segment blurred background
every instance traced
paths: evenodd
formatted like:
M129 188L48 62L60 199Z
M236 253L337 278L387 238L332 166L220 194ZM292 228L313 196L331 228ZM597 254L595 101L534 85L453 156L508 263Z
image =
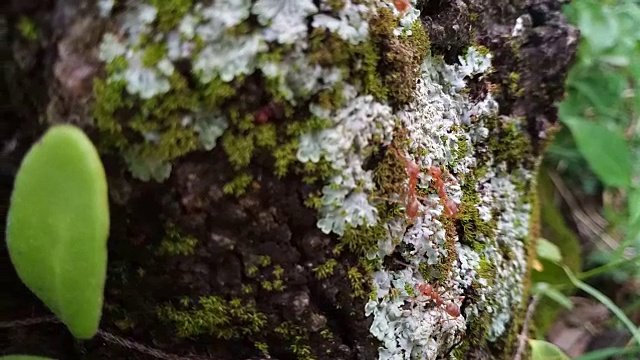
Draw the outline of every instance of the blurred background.
M599 359L640 359L640 263L638 255L640 244L640 96L640 1L618 0L611 1L591 0L574 0L563 9L571 23L580 30L580 43L578 53L567 80L565 98L558 105L561 124L542 164L538 185L542 222L537 261L534 265L533 297L535 301L531 324L537 338L555 345L569 358L584 360ZM545 352L534 350L534 357ZM539 359L550 359L550 352Z

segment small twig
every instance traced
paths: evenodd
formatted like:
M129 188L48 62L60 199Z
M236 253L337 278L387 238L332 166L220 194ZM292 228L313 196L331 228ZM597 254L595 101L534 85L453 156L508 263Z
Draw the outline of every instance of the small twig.
M195 356L180 356L164 352L158 349L155 349L144 345L115 335L99 329L97 335L106 341L138 352L143 353L162 360L212 360L212 358Z
M418 268L415 266L405 262L398 260L394 258L393 261L401 265L409 267L417 270Z
M181 356L174 354L164 352L158 349L152 348L142 344L118 336L102 330L98 330L97 336L108 342L142 353L146 354L161 360L215 360L212 358L193 355ZM46 316L42 317L8 321L0 322L0 328L9 328L23 326L27 326L45 323L58 323L61 321L54 316ZM251 360L276 360L266 356L265 358L253 359Z
M60 321L54 316L42 316L44 317L31 318L18 320L8 321L4 321L0 322L0 328L9 328L34 325L44 323L54 323Z
M528 338L529 325L533 316L536 307L540 299L540 295L534 295L529 305L526 313L522 330L518 338L518 347L516 352L514 356L514 360L521 360L523 354L526 347L526 343Z

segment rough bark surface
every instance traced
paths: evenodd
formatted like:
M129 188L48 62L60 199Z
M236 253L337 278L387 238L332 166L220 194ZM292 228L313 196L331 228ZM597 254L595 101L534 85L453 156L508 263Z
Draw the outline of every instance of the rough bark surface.
M148 101L119 87L121 106L112 106L113 94L106 81L119 69L100 56L100 44L110 32L124 39L121 17L134 7L119 0L107 15L99 16L99 9L109 1L14 1L0 20L2 65L0 120L1 161L0 218L4 219L12 184L12 176L26 150L49 125L68 121L82 127L95 141L102 153L110 186L112 224L109 246L109 265L102 330L169 353L225 360L270 357L277 359L409 359L401 341L385 344L371 324L390 317L377 313L395 294L381 295L387 277L415 267L415 277L440 287L449 296L466 296L455 301L463 313L451 325L436 305L417 305L415 286L404 294L405 310L431 314L445 324L430 325L432 343L411 343L413 356L467 359L499 359L512 357L527 298L527 265L536 236L535 195L531 190L538 160L557 114L552 104L562 96L563 82L576 46L577 37L560 12L561 2L549 0L419 0L404 17L393 6L403 1L307 1L327 16L339 19L342 10L359 5L369 26L364 40L354 44L311 22L311 9L300 39L284 46L275 40L261 53L293 68L295 59L286 60L298 42L310 44L303 53L315 65L348 69L339 82L308 96L293 90L295 102L288 101L280 88L254 68L229 80L204 80L187 59L172 60L171 90ZM371 139L362 169L372 172L375 189L366 193L377 207L379 225L403 224L400 238L412 228L402 199L391 201L387 198L407 191L405 165L399 153L415 159L425 155L405 115L420 105L422 64L439 62L437 69L462 63L472 46L480 57L490 53L492 70L483 76L471 74L456 101L487 106L488 93L498 102L498 111L470 109L470 121L451 127L460 135L482 127L491 135L467 151L459 144L445 151L461 153L448 162L434 157L420 164L425 175L432 164L455 175L460 187L446 188L459 210L457 216L447 216L441 204L433 203L447 237L437 250L448 250L433 264L402 256L405 242L397 240L388 254L374 256L388 232L367 231L365 224L327 233L318 228L318 198L333 171L328 161L299 162L300 138L327 125L313 122L307 106L312 102L337 110L355 100L342 95L341 82L352 84L357 94L371 98L358 106L386 106L395 130L387 141ZM514 187L513 202L530 204L526 238L518 240L525 256L520 298L505 300L510 313L503 329L495 327L500 291L486 290L501 279L480 238L490 238L499 225L481 220L482 182L520 172L526 173ZM148 355L102 340L75 342L60 323L0 329L0 347L3 353L31 353L62 359L153 359ZM48 315L47 310L19 283L3 246L0 270L3 274L0 322ZM199 132L180 124L187 115L220 112L231 118L215 147ZM157 7L153 33L162 34L179 25L171 14L198 13L191 1L132 1ZM450 272L461 271L461 245L478 253L473 278L465 285ZM238 36L266 27L255 13L228 31L227 37ZM439 197L435 180L424 175L420 197ZM514 260L510 242L496 243L499 259ZM461 170L455 161L473 157L473 170ZM273 134L258 129L265 124L273 127ZM495 220L502 213L488 205ZM245 152L252 153L248 161L239 160ZM289 1L291 9L306 2ZM220 0L204 2L205 6L220 4ZM201 52L207 41L194 44ZM218 47L212 58L226 50ZM305 125L289 132L297 122ZM429 211L428 201L420 211Z

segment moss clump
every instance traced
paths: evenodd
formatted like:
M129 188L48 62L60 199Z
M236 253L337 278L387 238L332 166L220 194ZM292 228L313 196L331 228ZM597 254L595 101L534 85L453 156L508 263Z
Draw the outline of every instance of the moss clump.
M35 22L31 19L27 17L23 16L19 18L17 25L17 29L21 37L30 42L36 41L38 37L38 29Z
M94 107L94 116L96 120L96 124L101 133L102 151L116 151L124 154L134 148L137 155L140 159L152 159L159 162L168 162L201 147L197 135L192 128L183 126L184 116L201 110L204 97L212 94L198 92L190 88L185 78L177 72L170 77L171 89L168 93L145 100L136 99L126 93L126 84L122 81L113 81L95 80L94 85L96 100ZM227 89L223 88L219 98L227 98ZM140 138L144 139L149 137L153 139L140 142ZM132 109L140 109L133 113Z
M338 246L340 251L345 247L351 252L363 257L367 254L376 251L378 246L378 241L386 238L387 234L387 230L383 219L375 225L371 226L364 226L356 228L347 225L346 229L342 237Z
M177 309L171 304L166 304L157 308L157 316L163 321L172 323L176 327L176 332L179 337L193 337L203 335L210 335L220 339L230 339L259 334L266 327L267 317L258 311L253 304L243 302L238 298L228 301L216 296L207 296L199 298L198 305L191 304L191 300L187 298L181 302L181 309Z
M491 314L485 311L479 317L475 318L470 322L465 341L459 346L454 349L452 353L456 359L464 359L468 358L467 352L474 348L486 348L487 343L486 341L491 323Z
M473 174L466 177L462 183L461 187L463 192L461 205L457 218L463 231L459 235L460 242L468 245L476 252L480 252L486 245L482 242L477 241L480 234L487 239L493 239L497 223L493 217L489 222L485 222L480 216L479 211L476 206L480 204L480 197L476 190L477 178L482 177L485 170L481 168L475 170Z
M251 265L247 267L246 271L246 275L249 277L253 277L258 273L259 269L258 267L254 265Z
M401 104L408 103L414 100L415 94L416 81L420 73L421 66L425 58L429 52L430 45L428 37L420 21L417 21L412 24L411 35L402 34L400 38L392 37L388 40L388 50L384 52L384 58L383 60L385 72L383 78L384 85L392 96L394 102ZM382 26L383 31L388 31L386 27ZM372 24L374 32L376 23Z
M310 347L305 344L308 340L308 333L303 327L297 326L291 322L283 322L274 329L274 332L280 336L285 341L289 344L290 351L295 355L298 360L314 360L317 358L314 357Z
M330 259L323 264L322 264L312 269L315 274L316 279L321 280L325 279L332 275L333 275L335 267L338 263L335 259Z
M349 268L348 273L347 271L347 276L349 280L351 288L351 296L354 298L360 298L365 299L367 294L365 290L365 277L356 266Z
M166 32L171 30L177 26L190 9L192 5L192 0L149 0L150 4L158 10L157 21L159 31Z
M324 330L320 331L320 334L322 338L329 341L333 341L334 336L330 329L322 329Z
M153 43L146 47L143 54L142 58L142 62L144 66L151 68L155 66L166 56L167 52L167 48L165 44L161 43Z
M264 356L268 358L270 358L269 349L268 345L266 343L262 342L255 342L254 345L255 348Z
M194 254L195 247L199 241L195 238L190 236L185 236L180 233L175 225L171 223L168 223L165 228L165 236L156 250L156 254L163 256L166 255L181 255L186 256Z
M223 188L223 193L230 195L239 196L243 195L247 190L247 189L253 180L253 175L243 172L234 177L231 181L225 184Z
M486 123L491 133L489 139L489 149L494 156L496 163L500 163L504 162L511 168L523 163L523 159L525 159L525 167L531 168L532 157L532 148L531 143L526 134L527 133L520 128L518 119L503 121L498 117L493 117Z
M263 280L261 283L262 288L268 291L279 291L277 292L283 291L286 287L283 280L284 270L280 265L275 265L272 273L274 278L273 281Z
M258 260L260 266L262 267L266 267L271 265L272 260L270 256L266 255L261 255Z
M521 75L516 72L510 72L508 78L508 88L511 94L516 97L522 97L524 94L524 88L521 88L519 84L520 80L520 76Z
M310 59L312 63L324 66L336 66L342 69L348 82L360 87L364 93L372 95L379 101L388 101L400 104L410 102L413 98L417 78L420 72L420 67L429 50L430 44L426 33L419 20L413 23L410 35L403 34L399 37L394 34L394 30L399 24L399 18L393 14L391 10L385 7L376 8L376 15L370 19L370 40L356 45L349 44L331 32L316 28L311 35L310 50Z
M487 283L487 287L492 287L495 280L496 274L496 269L494 264L486 259L484 256L480 256L479 265L477 272L479 278L486 280ZM479 286L481 285L476 285Z

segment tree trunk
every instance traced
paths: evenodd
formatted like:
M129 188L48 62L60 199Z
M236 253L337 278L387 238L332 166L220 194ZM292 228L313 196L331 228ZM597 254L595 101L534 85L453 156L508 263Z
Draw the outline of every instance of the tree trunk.
M435 0L431 1L349 0L175 0L13 1L1 24L3 73L2 120L2 219L10 193L12 176L26 150L51 123L73 123L85 129L100 150L108 175L112 222L109 243L109 266L100 336L85 342L74 341L61 324L49 323L0 329L4 353L32 353L63 359L152 359L164 353L221 360L260 358L291 359L509 359L516 352L517 336L522 330L529 289L529 271L537 236L535 180L538 161L558 118L553 104L563 94L563 82L577 43L576 33L561 14L558 0ZM14 274L3 282L2 321L47 316L47 311L19 281L3 249L2 273ZM106 333L155 349L155 353L112 338Z

